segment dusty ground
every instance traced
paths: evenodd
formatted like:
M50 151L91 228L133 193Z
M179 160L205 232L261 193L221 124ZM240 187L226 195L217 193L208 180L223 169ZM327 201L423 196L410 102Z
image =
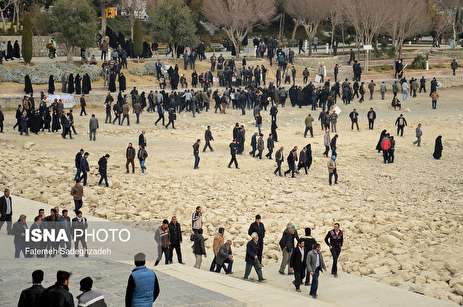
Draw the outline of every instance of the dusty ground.
M407 103L403 111L409 124L403 138L397 137L395 164L383 165L381 156L374 150L381 129L394 130L394 122L399 113L389 108L390 97L384 102L376 100L350 106L340 106L343 111L338 126L338 159L339 185L330 188L327 181L326 159L322 157L323 143L321 131L317 123L313 139L303 139L304 118L310 110L287 107L279 111L279 146L285 146L285 156L291 147L312 144L314 160L309 175L300 175L295 179L274 177L274 161L253 159L247 155L239 156L240 170L228 169L229 154L228 147L235 122L245 123L247 130L246 149L249 149L249 139L254 130L251 111L245 116L231 110L227 114L201 113L194 120L190 114L180 113L176 131L153 126L156 115L144 113L140 125L122 126L105 125L103 110L91 110L101 120L96 142L90 142L87 135L88 119L76 116L78 135L72 140L63 140L59 134L44 134L21 137L12 129L14 113L6 113L6 132L0 135L1 156L0 187L9 186L14 194L70 208L73 204L69 192L72 183L74 155L81 147L90 153L91 175L85 193L85 212L115 220L158 220L175 214L184 225L184 229L189 229L191 214L197 205L203 206L207 235L211 237L219 226L226 227L226 236L234 240L236 254L243 257L248 225L257 213L261 214L267 229L265 263L277 261L280 255L278 241L286 224L292 220L301 233L306 226L313 226L316 239L321 240L336 220L345 232L345 247L340 259L344 271L371 276L387 283L431 296L461 302L463 297L462 226L463 216L462 199L463 195L461 130L463 125L463 107L460 99L463 88L442 91L438 110L432 111L429 97L425 95ZM125 175L125 148L129 142L137 143L139 131L146 129L148 146L147 175L141 175L137 165L136 174ZM192 143L198 138L202 139L206 125L212 125L215 152L201 153L200 170L193 171ZM109 163L110 189L97 187L97 159L105 153L112 154ZM353 106L361 112L361 132L351 131L348 115ZM444 146L443 160L437 161L432 158L434 140L439 134L443 136ZM367 131L366 112L372 105L377 111L378 117L374 131ZM424 134L421 149L412 145L414 130L418 122L422 122ZM264 115L263 133L269 132L270 116Z

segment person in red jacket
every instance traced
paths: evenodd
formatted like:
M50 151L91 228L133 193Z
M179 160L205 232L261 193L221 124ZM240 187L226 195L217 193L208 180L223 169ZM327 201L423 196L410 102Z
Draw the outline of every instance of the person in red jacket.
M383 152L384 164L385 162L385 164L389 162L389 155L391 147L391 142L390 135L387 133L381 142L381 148Z

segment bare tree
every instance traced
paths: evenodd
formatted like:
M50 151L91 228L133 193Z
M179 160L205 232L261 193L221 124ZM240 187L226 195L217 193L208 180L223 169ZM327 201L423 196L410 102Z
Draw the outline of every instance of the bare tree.
M288 14L292 17L295 24L295 27L293 31L293 39L297 29L300 26L304 27L307 36L309 41L309 55L311 55L311 47L314 38L322 21L327 20L329 13L329 8L326 3L326 0L288 0L286 4L286 10Z
M340 2L341 4L342 10L346 18L354 28L356 32L356 38L357 48L359 49L361 44L367 45L371 45L375 36L379 34L380 31L388 20L389 18L389 1L381 0L344 0ZM366 66L365 68L368 72L368 59L369 55L367 51Z
M406 38L409 38L415 35L429 30L431 23L431 17L429 13L427 3L421 0L409 0L405 1L399 0L389 0L390 8L390 12L388 13L389 19L384 28L385 32L391 36L394 49L397 57L401 58L403 44ZM399 11L396 7L400 7Z
M275 4L274 0L204 0L202 12L207 19L213 24L223 29L234 46L236 51L236 56L239 57L241 43L246 36L252 29L255 25L268 23L275 13Z
M12 5L14 1L12 0L7 0L3 1L0 1L0 13L2 21L2 26L5 31L6 29L6 22L4 12Z
M131 35L131 39L133 40L133 38L135 18L139 17L141 16L136 16L136 14L142 12L146 12L147 8L151 6L156 1L154 0L123 0L121 1L122 7L123 9L128 16L129 18L130 31Z
M340 2L340 0L335 0L331 1L327 4L329 9L329 19L331 27L331 43L330 45L333 49L335 30L336 32L336 26L342 23L343 21L343 17Z
M456 46L457 36L457 27L461 24L459 18L462 11L463 0L436 0L436 4L440 12L443 16L443 18L448 19L452 28L453 34L453 48L457 47Z

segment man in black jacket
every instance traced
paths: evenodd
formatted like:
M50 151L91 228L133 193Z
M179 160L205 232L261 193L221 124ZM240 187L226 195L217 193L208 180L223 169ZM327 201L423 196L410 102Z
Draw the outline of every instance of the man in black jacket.
M170 241L169 250L169 262L172 263L173 253L174 248L175 250L177 255L178 261L178 263L183 263L182 261L182 257L181 248L182 238L181 227L177 220L176 216L172 216L171 221L169 224L169 237Z
M235 163L235 168L239 169L238 164L236 157L237 151L237 142L235 138L232 143L229 144L230 151L231 157L231 159L228 165L228 168L231 168L232 163Z
M288 275L292 275L294 272L290 264L290 258L295 246L294 245L294 240L299 240L298 234L294 224L288 223L284 232L283 233L282 237L279 242L280 247L282 250L282 260L280 266L279 273L283 275L285 274L285 269L288 265Z
M129 144L126 150L126 173L129 173L129 166L131 163L132 169L132 173L134 173L135 167L134 160L136 156L136 151L134 147L133 149L132 143L129 143Z
M295 279L293 282L294 286L295 285L297 293L298 292L300 292L300 286L305 275L306 266L306 262L305 260L306 256L304 246L304 241L303 239L299 239L296 247L291 255L290 262L290 266L294 271L294 275Z
M44 274L43 270L35 270L32 274L32 285L30 288L24 289L21 293L18 303L18 307L40 307L39 302L40 297L44 290L45 290L41 284L43 280Z
M84 149L80 149L80 151L76 154L75 159L75 163L76 171L75 180L80 180L81 170L80 168L81 164L81 160L84 154Z
M10 191L7 187L4 191L4 195L0 198L0 231L5 221L7 224L7 234L12 234L12 211L13 204L12 199L10 195Z
M74 307L74 302L73 295L69 291L69 280L71 273L64 271L57 271L57 279L56 283L52 286L43 291L42 295L40 297L40 307Z
M258 213L255 218L255 222L251 223L251 224L248 231L248 235L252 236L253 232L258 234L258 249L257 254L259 262L262 263L262 259L264 243L265 233L265 227L263 223L261 221L261 217Z
M247 243L245 260L246 264L245 270L244 279L247 280L251 271L252 267L254 267L258 276L258 281L261 282L266 281L263 277L262 270L262 266L259 260L258 259L257 253L258 249L258 234L256 233L252 233L251 237L252 239Z
M333 259L331 274L337 277L337 261L341 252L341 250L343 243L343 233L340 229L340 224L335 222L334 227L334 228L327 233L325 237L325 243L329 246Z
M147 145L145 135L145 131L142 131L140 135L139 134L139 139L138 143L139 147L144 147L145 149Z
M311 228L307 227L306 227L304 231L305 231L305 236L300 238L304 241L304 257L306 261L307 255L311 250L312 250L314 245L317 243L315 239L311 236ZM308 286L310 283L310 274L308 271L306 275L305 285Z
M369 126L369 130L373 130L374 126L374 122L376 118L376 112L372 109L374 108L370 108L370 109L367 114L368 124Z
M109 187L107 176L107 161L111 155L107 154L106 155L100 158L98 162L100 178L98 185L101 185L104 179L107 188L108 187Z
M358 121L358 117L359 115L355 108L353 110L349 115L349 116L351 120L351 129L352 131L354 127L354 123L356 126L358 132L359 130Z
M214 141L214 139L210 128L212 127L208 126L205 132L205 146L204 144L203 152L205 152L208 147L211 150L209 151L214 151L210 144L210 141Z

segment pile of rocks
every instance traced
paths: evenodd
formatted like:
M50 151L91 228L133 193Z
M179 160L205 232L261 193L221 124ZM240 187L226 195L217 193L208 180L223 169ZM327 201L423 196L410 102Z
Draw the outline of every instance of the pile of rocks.
M53 74L55 81L61 80L62 75L73 73L74 75L78 74L82 75L88 73L92 81L101 78L101 67L94 65L77 65L66 63L41 63L31 66L26 66L20 65L12 67L4 66L0 66L0 82L11 82L24 83L24 77L28 74L30 77L33 84L44 84L48 83L49 76Z

